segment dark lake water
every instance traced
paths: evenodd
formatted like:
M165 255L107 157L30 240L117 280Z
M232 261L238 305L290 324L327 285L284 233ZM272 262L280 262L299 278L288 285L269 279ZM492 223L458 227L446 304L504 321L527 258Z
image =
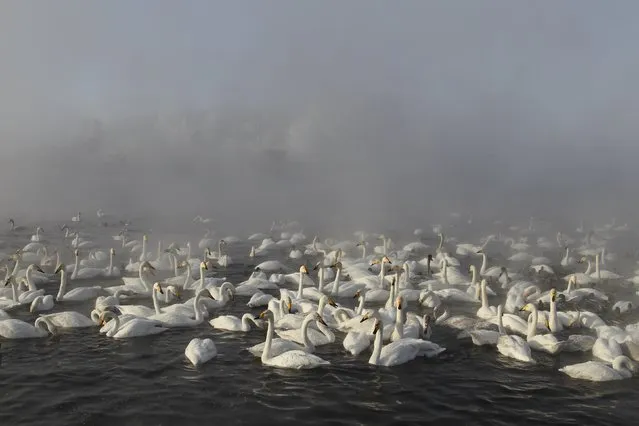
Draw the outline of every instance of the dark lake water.
M556 371L563 365L588 360L592 354L561 354L555 357L533 352L538 364L531 367L503 357L493 348L474 347L472 343L458 340L453 332L441 327L435 327L432 340L448 349L438 359L421 359L393 368L375 367L368 364L369 350L357 357L346 354L341 344L343 335L338 333L336 343L318 348L315 353L331 362L330 366L308 371L283 370L266 367L244 349L264 340L265 330L254 329L248 333L230 333L215 331L206 322L192 329L170 330L160 335L119 341L100 335L97 328L78 329L41 339L0 342L0 425L128 425L275 424L335 424L354 425L465 424L518 425L525 424L610 425L633 424L639 414L638 378L601 384L573 380ZM215 341L219 356L196 369L184 357L184 348L193 337L210 337ZM237 284L249 275L252 265L239 263L218 274ZM247 297L239 297L214 314L260 313L260 309L246 308ZM58 303L53 312L75 310L88 315L94 303ZM33 322L35 316L24 307L10 313L15 317ZM236 261L246 261L247 250L243 247L231 253ZM81 285L119 284L112 281L86 281ZM20 246L24 240L6 236L9 245ZM55 294L57 283L44 285L48 292ZM346 299L338 301L350 306L354 301ZM105 238L105 244L117 245Z

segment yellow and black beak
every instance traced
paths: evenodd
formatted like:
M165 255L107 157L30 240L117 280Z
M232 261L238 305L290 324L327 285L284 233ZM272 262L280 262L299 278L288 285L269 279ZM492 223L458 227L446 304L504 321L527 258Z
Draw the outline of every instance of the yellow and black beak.
M366 315L362 317L360 321L360 323L362 323L369 319L370 317L367 315Z
M331 298L329 297L327 302L330 306L335 307L337 307L337 305L335 301Z
M321 315L318 314L317 317L317 322L318 322L323 325L326 326L328 326L321 316Z

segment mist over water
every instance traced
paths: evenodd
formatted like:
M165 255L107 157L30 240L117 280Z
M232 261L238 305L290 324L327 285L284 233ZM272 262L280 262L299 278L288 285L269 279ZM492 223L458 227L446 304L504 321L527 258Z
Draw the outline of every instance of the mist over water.
M293 2L244 3L191 1L187 3L127 1L100 3L68 0L49 5L9 0L0 5L2 75L0 82L0 136L5 149L0 159L0 189L4 195L0 215L34 219L67 218L79 211L90 213L99 208L126 216L189 217L199 214L216 218L221 227L260 230L276 219L298 219L308 226L336 229L422 226L458 211L478 218L549 216L570 220L629 220L636 203L637 99L638 56L632 54L638 31L632 20L638 6L631 2L566 2L549 4L501 1L467 2Z

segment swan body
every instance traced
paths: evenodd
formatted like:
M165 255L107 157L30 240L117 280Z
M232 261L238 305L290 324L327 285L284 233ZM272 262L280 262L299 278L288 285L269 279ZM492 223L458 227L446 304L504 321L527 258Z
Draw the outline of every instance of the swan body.
M186 347L185 351L185 355L190 362L195 366L198 366L207 362L217 356L217 349L214 342L209 338L204 339L198 338L193 338Z
M626 379L632 377L632 362L628 357L621 355L614 359L611 366L602 362L592 361L577 364L569 365L559 369L559 371L573 378L577 379L600 382Z
M256 321L252 314L245 314L240 318L231 315L219 316L209 321L209 324L214 328L227 331L242 332L246 332L250 331L250 322L253 322L255 325L260 326Z
M265 318L268 323L267 336L263 351L261 358L262 363L266 365L279 368L302 369L309 369L318 367L324 365L329 365L329 362L317 356L299 349L287 351L275 356L271 354L274 324L273 313L267 310L260 315L260 318Z

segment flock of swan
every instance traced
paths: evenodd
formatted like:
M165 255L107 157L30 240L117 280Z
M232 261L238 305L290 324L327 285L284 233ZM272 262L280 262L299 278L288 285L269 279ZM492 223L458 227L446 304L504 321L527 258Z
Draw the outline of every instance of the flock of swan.
M24 246L4 249L5 286L0 289L0 335L2 339L45 338L61 329L93 327L107 338L124 339L160 334L175 329L182 333L207 321L212 328L233 333L266 333L264 342L246 349L246 356L258 357L265 366L298 369L323 367L331 363L314 353L317 346L342 344L346 357L367 354L369 364L391 367L422 358L435 358L447 350L430 339L445 327L455 332L459 340L492 348L501 355L526 364L535 364L535 352L556 356L563 352L582 352L587 361L562 367L558 371L575 379L605 381L631 378L639 357L639 323L623 323L633 308L634 285L639 283L639 268L632 277L614 272L618 257L610 251L612 243L629 229L612 223L587 231L582 226L570 232L548 232L532 223L523 227L499 227L495 233L469 243L453 238L455 227L434 226L431 232L418 229L401 245L383 234L354 233L355 238L343 240L307 238L297 222L274 224L267 233L257 233L243 239L231 236L219 239L208 229L197 243L156 241L158 251L150 250L148 235L129 230L127 222L107 243L99 244L80 212L48 241L43 228L18 226L10 219L12 241ZM217 347L211 338L193 338L185 349L185 357L196 366L217 357ZM252 273L244 282L231 283L222 275L234 263L252 266ZM246 303L248 312L241 317L223 314L228 304ZM72 309L79 301L95 304L88 317ZM33 313L33 323L13 318L11 312L22 309ZM212 220L197 216L188 227L209 226ZM247 246L244 256L231 258L229 248ZM625 292L630 300L618 300L614 295ZM58 304L66 310L47 314ZM58 287L55 297L44 289Z

